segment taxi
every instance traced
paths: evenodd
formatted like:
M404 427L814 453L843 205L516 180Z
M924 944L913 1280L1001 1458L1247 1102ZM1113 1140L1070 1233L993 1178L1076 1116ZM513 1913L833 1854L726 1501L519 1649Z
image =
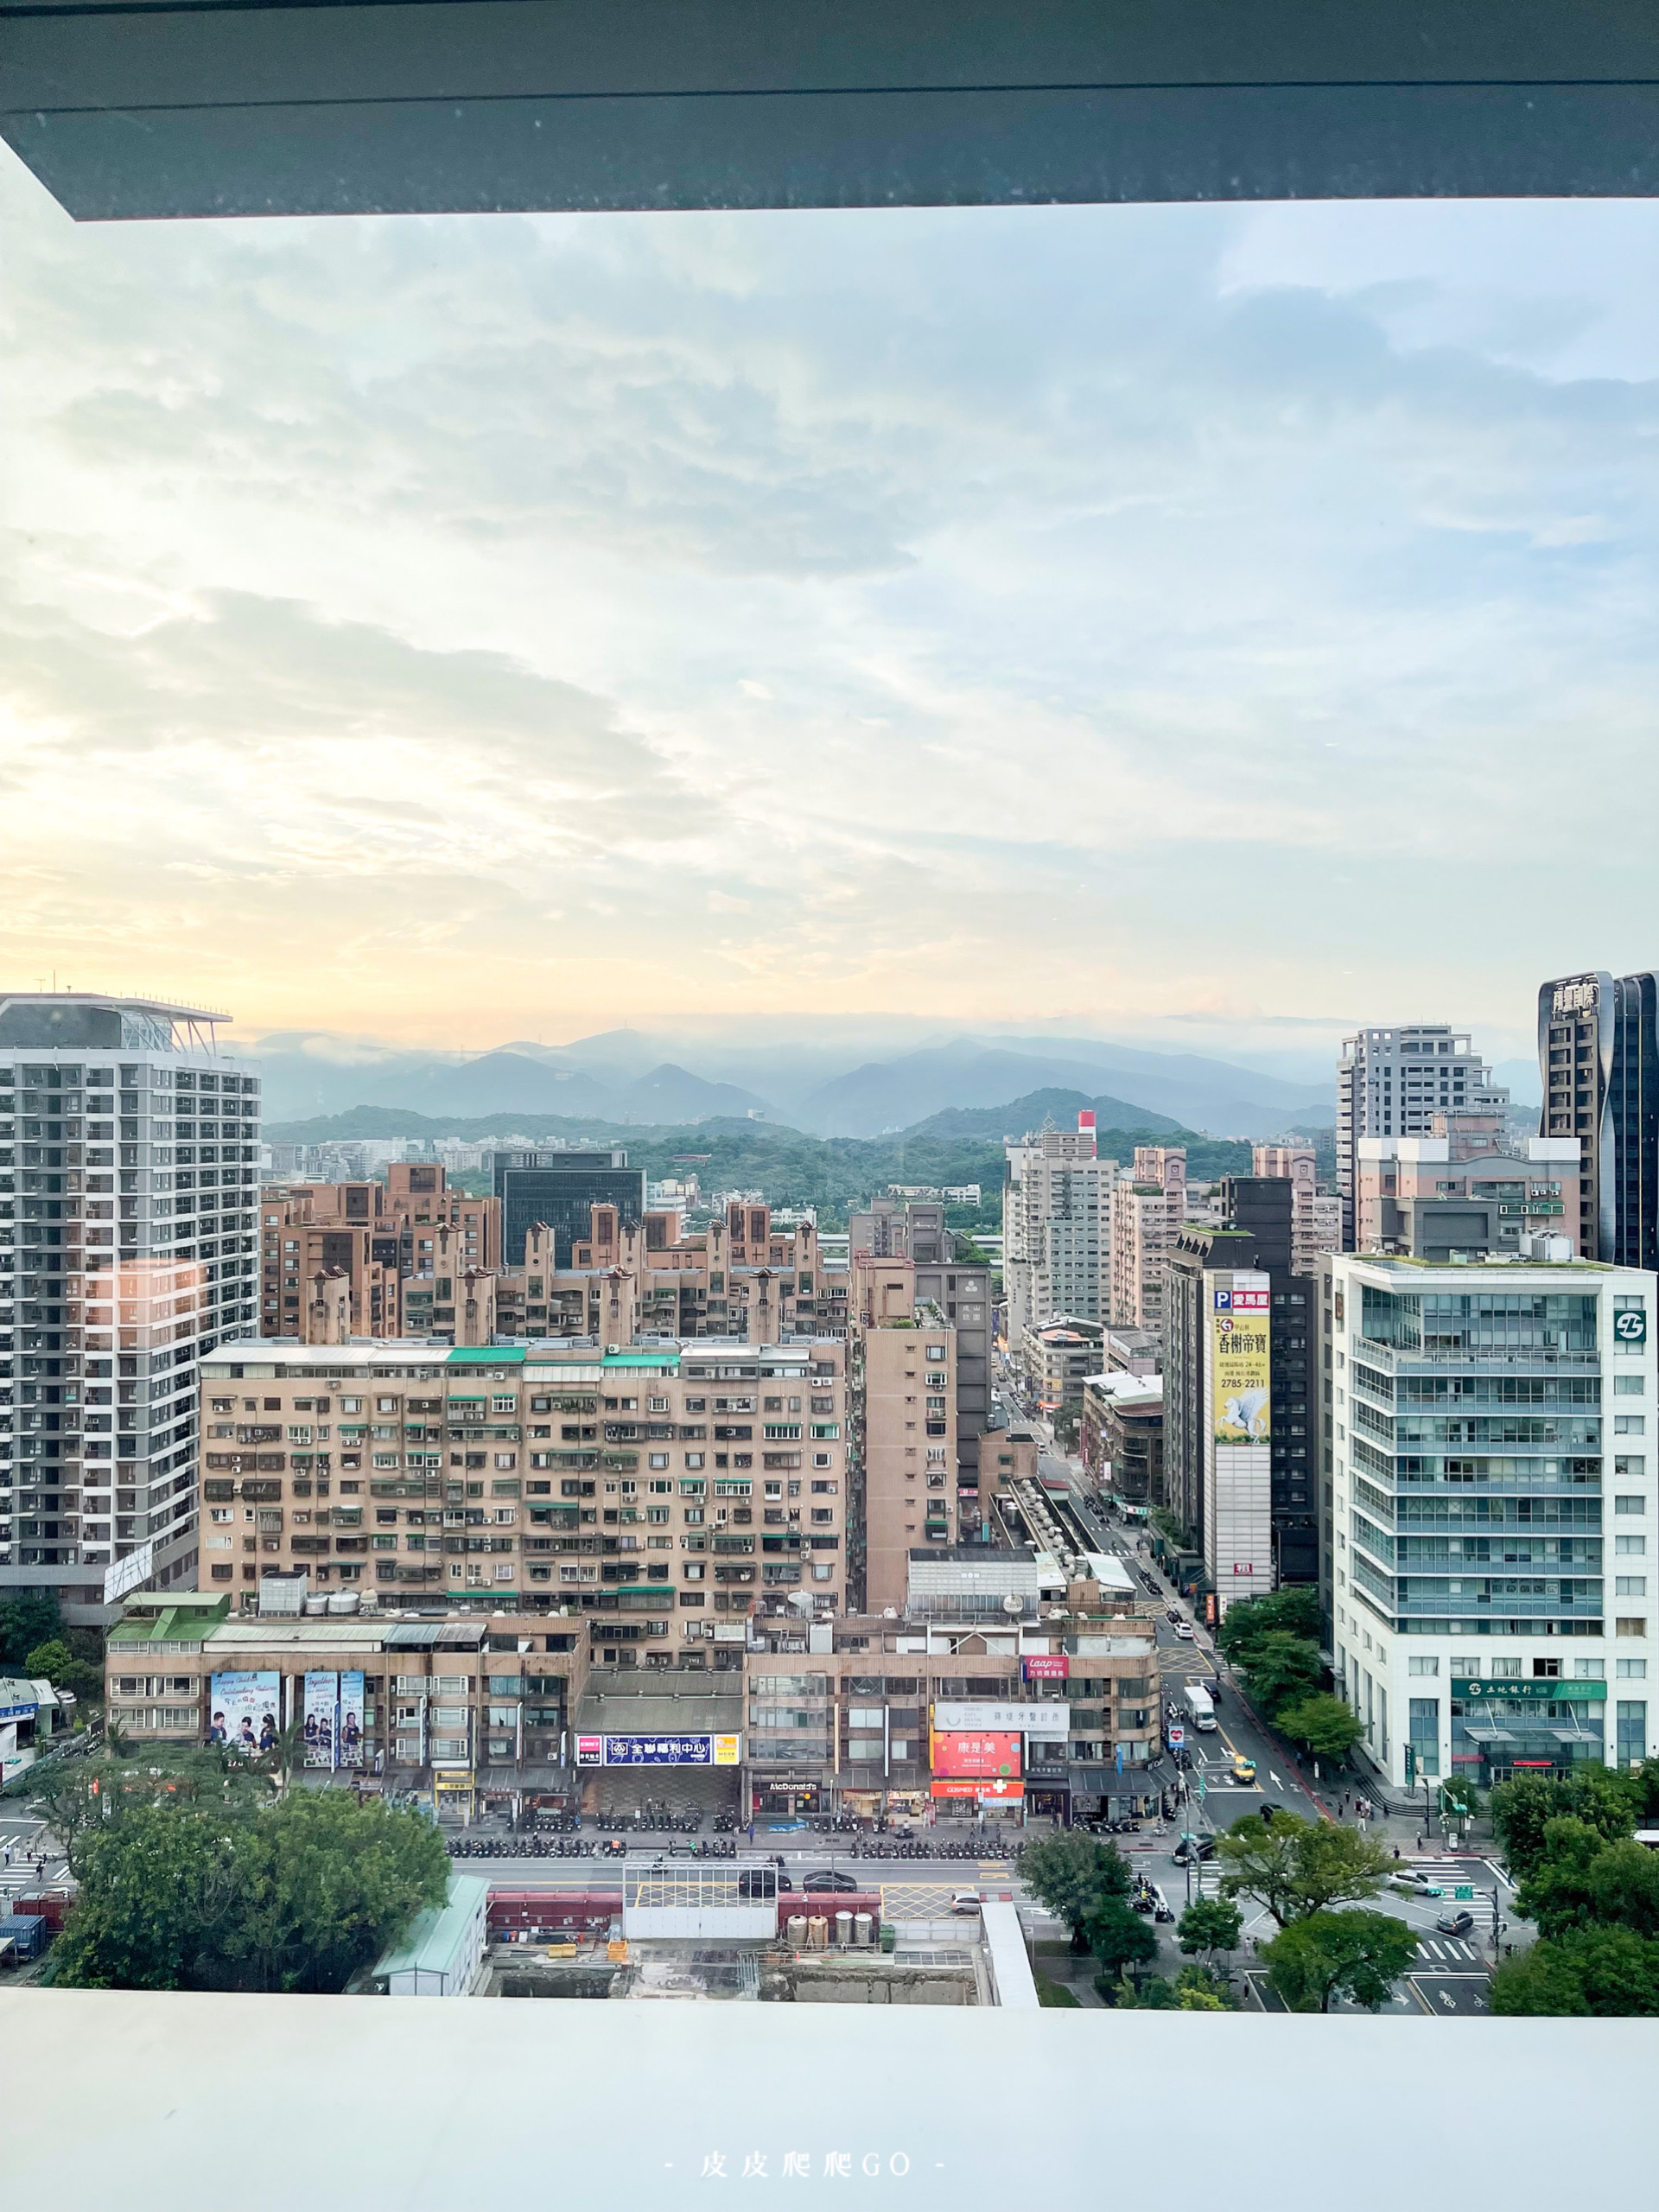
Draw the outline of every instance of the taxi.
M1256 1763L1245 1754L1236 1752L1233 1755L1231 1772L1234 1782L1243 1786L1254 1786L1256 1780Z

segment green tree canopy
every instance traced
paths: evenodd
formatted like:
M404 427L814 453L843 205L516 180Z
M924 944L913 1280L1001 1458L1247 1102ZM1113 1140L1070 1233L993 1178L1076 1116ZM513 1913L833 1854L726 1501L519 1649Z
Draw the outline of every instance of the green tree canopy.
M1547 1822L1544 1834L1545 1855L1517 1888L1514 1910L1536 1923L1544 1939L1555 1938L1573 1929L1600 1924L1622 1926L1645 1938L1659 1937L1659 1854L1629 1839L1610 1844L1599 1830L1582 1820L1567 1816Z
M1314 1912L1290 1924L1262 1951L1271 1986L1292 2012L1328 2012L1332 1997L1342 1995L1373 2012L1385 2003L1416 1952L1417 1936L1410 1926L1389 1915L1358 1910Z
M1132 1965L1156 1958L1158 1947L1154 1931L1146 1917L1137 1914L1118 1896L1103 1896L1097 1900L1084 1922L1088 1945L1108 1974L1121 1974Z
M1319 1694L1322 1670L1317 1644L1284 1630L1273 1630L1254 1637L1234 1662L1243 1675L1252 1700L1274 1719L1284 1709L1305 1703Z
M35 1646L25 1657L24 1672L29 1678L44 1677L55 1687L71 1691L78 1700L102 1702L104 1693L103 1670L78 1657L66 1639L54 1637Z
M14 1674L24 1667L28 1654L41 1644L63 1637L60 1609L55 1593L48 1592L26 1592L0 1602L0 1669Z
M1503 1963L1492 1979L1491 2011L1498 2016L1659 2017L1659 1942L1619 1926L1595 1926L1570 1929L1555 1940L1541 1941Z
M1281 1810L1268 1823L1246 1816L1218 1837L1219 1891L1225 1900L1247 1896L1258 1899L1281 1928L1332 1906L1375 1897L1393 1867L1392 1859L1379 1841L1332 1822L1310 1823Z
M1567 1776L1529 1776L1497 1784L1491 1791L1491 1817L1510 1872L1518 1883L1527 1880L1547 1856L1546 1831L1552 1821L1568 1817L1589 1825L1610 1842L1631 1835L1644 1787L1642 1775L1621 1776L1598 1766L1585 1765Z
M1345 1700L1327 1693L1320 1692L1281 1707L1275 1715L1275 1725L1293 1741L1304 1745L1314 1757L1335 1760L1345 1756L1363 1734L1363 1726Z
M1237 1948L1243 1920L1236 1905L1224 1897L1200 1897L1186 1906L1177 1926L1177 1942L1183 1953L1208 1958L1217 1953L1229 1954Z
M1317 1643L1321 1628L1317 1590L1312 1585L1292 1585L1270 1594L1230 1605L1217 1630L1216 1641L1224 1656L1235 1663L1243 1663L1243 1653L1257 1638L1270 1633L1281 1633Z
M54 1955L56 1981L72 1986L335 1992L404 1931L416 1910L443 1901L449 1866L438 1831L421 1817L334 1790L307 1790L248 1809L207 1804L152 1803L93 1830L82 1839L79 1897Z
M1105 1898L1126 1896L1131 1885L1128 1869L1116 1847L1076 1831L1039 1839L1027 1846L1021 1856L1020 1872L1023 1885L1057 1918L1065 1922L1072 1932L1074 1949L1087 1948L1084 1926L1091 1910Z

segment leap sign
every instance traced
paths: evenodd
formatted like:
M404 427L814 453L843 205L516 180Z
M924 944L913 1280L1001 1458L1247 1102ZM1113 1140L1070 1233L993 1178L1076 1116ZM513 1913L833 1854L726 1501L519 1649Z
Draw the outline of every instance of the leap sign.
M1613 1332L1619 1342L1628 1344L1644 1344L1647 1337L1647 1317L1644 1310L1627 1309L1617 1312L1613 1318Z

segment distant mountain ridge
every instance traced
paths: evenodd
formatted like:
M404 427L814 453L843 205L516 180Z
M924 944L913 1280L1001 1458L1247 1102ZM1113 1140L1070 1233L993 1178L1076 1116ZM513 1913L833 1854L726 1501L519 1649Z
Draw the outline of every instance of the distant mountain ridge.
M360 1105L404 1109L428 1117L555 1115L571 1119L602 1116L617 1122L700 1122L711 1115L762 1116L824 1137L868 1137L912 1128L941 1111L1003 1110L1008 1103L1049 1091L1109 1101L1114 1123L1151 1129L1163 1124L1246 1139L1274 1135L1299 1123L1327 1126L1334 1122L1333 1089L1294 1084L1226 1063L1076 1039L988 1039L969 1034L849 1065L823 1042L691 1051L685 1040L618 1031L557 1049L523 1041L476 1055L348 1049L334 1058L319 1047L328 1041L291 1035L266 1040L245 1057L264 1071L267 1116L273 1122L337 1114Z

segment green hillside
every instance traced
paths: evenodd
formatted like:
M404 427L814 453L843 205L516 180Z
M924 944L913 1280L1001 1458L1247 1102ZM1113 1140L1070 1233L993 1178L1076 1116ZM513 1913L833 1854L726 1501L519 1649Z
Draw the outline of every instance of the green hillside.
M990 1132L954 1129L955 1113L934 1116L914 1128L874 1139L819 1139L774 1124L741 1118L655 1127L522 1114L469 1118L427 1117L398 1109L363 1106L339 1115L268 1126L268 1139L308 1144L406 1137L447 1138L471 1143L509 1135L622 1144L653 1180L693 1171L704 1191L735 1188L760 1190L772 1205L816 1205L823 1227L844 1225L849 1208L894 1183L937 1186L978 1182L983 1195L977 1218L982 1226L997 1224L1003 1166L1001 1135L1041 1124L1026 1112L1035 1099L1071 1099L1071 1094L1040 1093L1001 1109L973 1109L961 1118L988 1122ZM1249 1146L1166 1127L1100 1129L1099 1149L1106 1156L1128 1160L1137 1143L1186 1143L1190 1174L1199 1180L1250 1170ZM1063 1110L1071 1116L1086 1100L1079 1095ZM952 1222L971 1224L953 1208Z

